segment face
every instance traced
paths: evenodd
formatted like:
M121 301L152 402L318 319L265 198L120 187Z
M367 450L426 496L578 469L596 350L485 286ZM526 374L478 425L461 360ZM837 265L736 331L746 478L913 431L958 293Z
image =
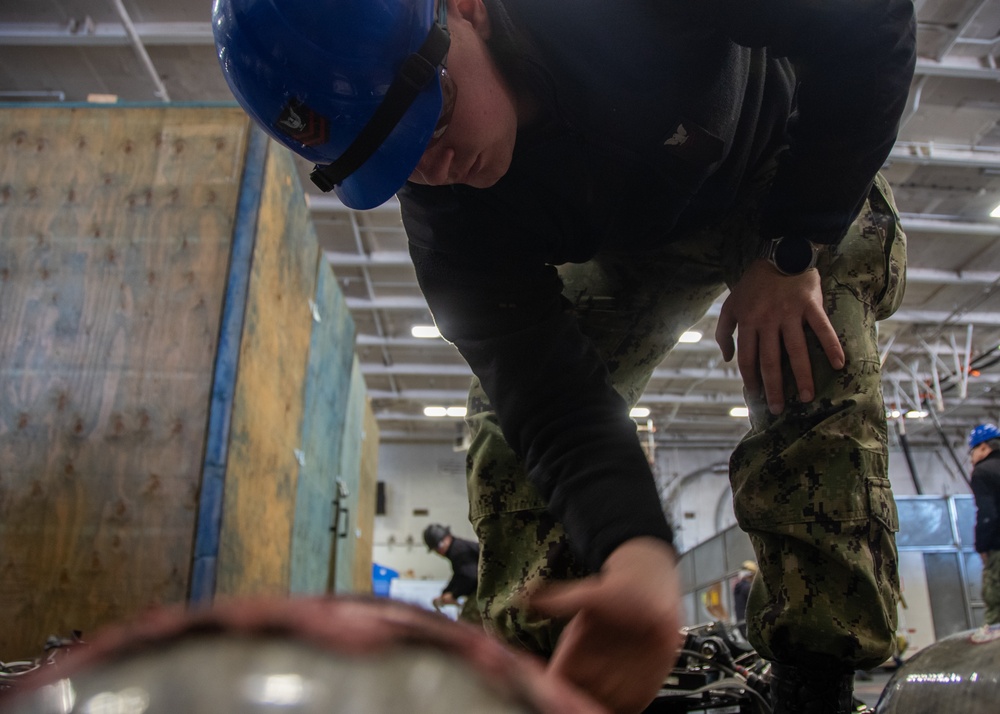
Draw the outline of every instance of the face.
M479 188L490 187L505 174L510 164L518 126L517 104L513 95L492 59L485 43L490 31L488 17L481 0L448 0L448 25L451 36L451 44L447 60L447 79L442 80L443 87L449 81L454 84L454 103L450 121L439 137L431 142L410 178L412 182L429 185L464 184Z
M970 452L970 458L973 465L977 464L985 457L992 452L992 449L984 442L973 448Z
M446 535L438 544L435 550L442 556L446 554L452 542L452 536Z

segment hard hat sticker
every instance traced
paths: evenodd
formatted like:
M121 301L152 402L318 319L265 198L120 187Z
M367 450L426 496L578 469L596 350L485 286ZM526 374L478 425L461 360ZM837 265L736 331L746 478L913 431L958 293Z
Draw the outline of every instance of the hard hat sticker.
M329 127L326 117L316 112L297 99L292 99L285 106L275 124L276 129L290 138L306 146L315 146L327 143L329 136Z

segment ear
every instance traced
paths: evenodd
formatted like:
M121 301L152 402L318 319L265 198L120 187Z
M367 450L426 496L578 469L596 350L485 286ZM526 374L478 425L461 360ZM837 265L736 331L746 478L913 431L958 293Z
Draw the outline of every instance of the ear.
M449 13L458 15L468 22L483 40L489 39L491 32L488 13L483 0L447 0Z

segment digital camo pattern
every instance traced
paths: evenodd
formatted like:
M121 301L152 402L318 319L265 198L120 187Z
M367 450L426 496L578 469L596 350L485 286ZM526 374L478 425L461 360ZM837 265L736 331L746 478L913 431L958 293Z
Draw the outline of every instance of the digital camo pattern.
M982 596L986 605L984 620L986 624L1000 624L1000 551L991 551L987 555L983 570L982 583Z
M810 346L818 397L807 405L791 399L781 417L771 416L761 395L746 395L753 427L731 457L731 473L737 517L754 542L761 568L751 592L747 622L752 643L769 659L794 662L804 653L826 654L857 667L878 664L892 653L898 592L895 543L896 514L886 474L886 423L881 391L875 321L891 314L901 302L905 277L905 241L887 184L879 178L861 214L838 249L822 253L820 265L828 311L845 347L848 362L843 370L832 371L817 343ZM752 207L719 224L641 256L603 255L587 263L560 268L567 295L607 364L614 385L630 405L638 400L653 370L685 329L695 323L753 256L756 232ZM502 436L486 396L476 381L470 394L468 420L473 434L468 457L470 516L481 543L479 601L487 629L542 656L552 652L562 624L535 618L526 607L526 594L546 581L579 577L587 573L581 561L574 557L562 525L555 521Z
M748 601L748 638L763 656L776 662L797 663L804 652L828 654L861 670L879 665L891 655L899 589L894 534L899 525L887 475L887 433L881 387L876 320L890 315L901 302L905 279L905 236L897 227L888 187L880 181L866 206L834 254L825 254L820 265L828 314L845 348L846 368L833 371L815 340L809 341L817 397L808 404L790 400L781 416L772 416L761 394L745 394L751 414L751 429L731 456L730 474L738 523L750 536L760 565ZM786 380L786 394L794 384Z

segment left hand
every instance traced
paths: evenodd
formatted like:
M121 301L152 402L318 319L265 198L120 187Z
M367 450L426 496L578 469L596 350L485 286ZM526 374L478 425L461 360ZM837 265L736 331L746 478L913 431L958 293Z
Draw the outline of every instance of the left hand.
M733 335L739 327L738 364L746 388L752 395L760 392L762 382L766 400L772 414L780 414L784 408L785 400L782 371L782 351L788 355L790 365L798 390L798 398L803 402L810 402L815 394L814 385L805 332L806 324L814 331L833 369L842 369L845 363L843 347L825 311L820 276L817 270L811 269L797 276L783 276L767 261L759 259L752 262L723 304L716 330L716 339L726 361L730 361L736 351Z
M571 681L616 714L634 714L641 711L653 700L676 661L683 637L680 632L680 587L674 563L674 550L665 543L655 538L636 538L619 545L606 560L599 574L568 584L551 585L531 598L531 607L547 615L570 620L560 637L547 671L550 677Z
M457 601L451 592L446 592L441 595L433 599L432 603L436 610L440 610L443 606L448 605L457 604Z

